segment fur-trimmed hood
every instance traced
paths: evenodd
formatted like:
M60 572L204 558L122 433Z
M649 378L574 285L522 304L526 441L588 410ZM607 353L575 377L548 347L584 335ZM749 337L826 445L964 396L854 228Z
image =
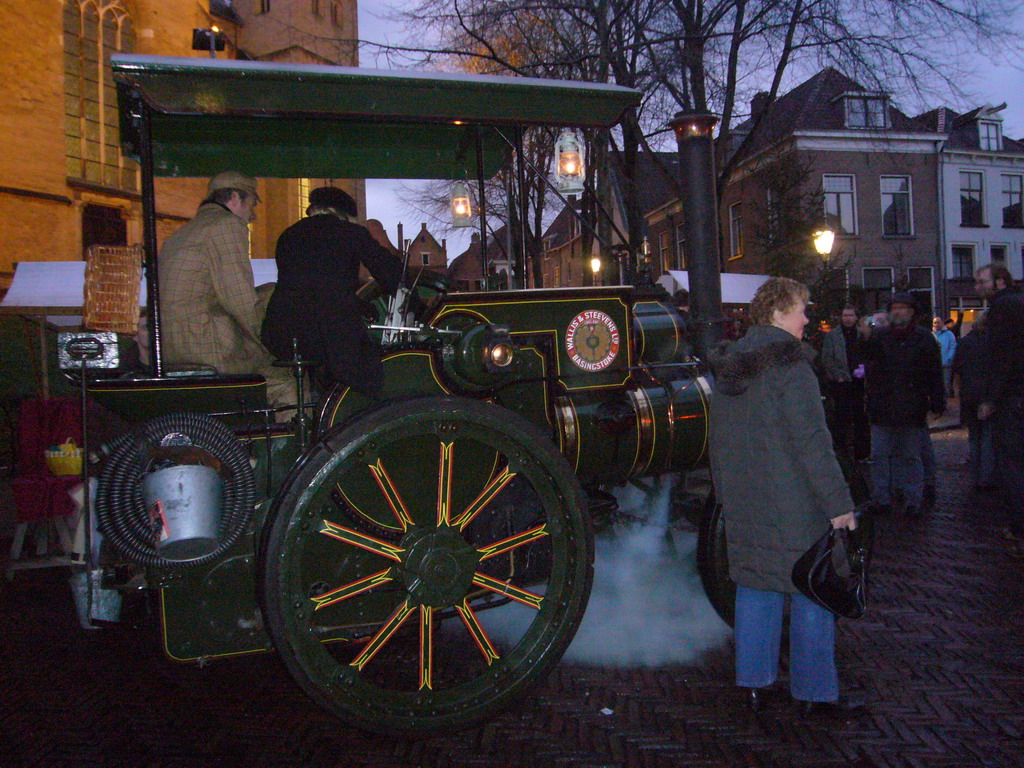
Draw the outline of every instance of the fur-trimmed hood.
M786 331L772 326L753 326L740 340L723 342L716 346L709 357L709 362L715 377L715 389L723 395L743 395L755 378L769 368L782 367L808 360L802 343Z

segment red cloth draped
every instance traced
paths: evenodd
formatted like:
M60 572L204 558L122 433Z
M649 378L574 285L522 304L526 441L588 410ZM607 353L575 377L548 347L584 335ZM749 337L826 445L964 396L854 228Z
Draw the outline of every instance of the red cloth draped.
M32 522L58 515L65 515L74 511L74 505L67 491L81 481L78 475L53 476L45 461L45 451L52 446L66 442L69 438L81 446L82 432L80 404L76 398L51 398L46 400L30 399L22 402L18 423L18 450L17 473L12 485L18 522Z

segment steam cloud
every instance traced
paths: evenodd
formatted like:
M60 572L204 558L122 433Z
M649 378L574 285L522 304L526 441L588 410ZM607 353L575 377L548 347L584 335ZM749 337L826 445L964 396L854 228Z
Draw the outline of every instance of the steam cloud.
M575 663L607 666L646 667L695 662L705 652L724 643L732 631L718 616L704 595L696 565L696 532L671 530L667 524L671 484L664 481L651 499L637 489L627 486L616 493L620 509L627 516L646 519L646 523L625 528L615 527L597 537L594 586L585 616L574 640L564 658Z
M672 530L667 524L671 482L662 482L652 497L629 485L615 492L623 518L645 521L628 526L617 525L597 536L594 587L581 625L564 658L572 663L606 667L652 667L695 662L707 651L724 643L732 630L719 618L703 592L696 566L696 532ZM479 614L486 631L496 637L518 638L533 617L532 610L514 603Z

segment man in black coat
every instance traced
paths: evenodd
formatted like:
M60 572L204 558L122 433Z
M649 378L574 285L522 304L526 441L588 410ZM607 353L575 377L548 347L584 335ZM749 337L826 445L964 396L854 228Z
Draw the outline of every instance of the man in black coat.
M394 293L401 277L401 262L373 239L367 229L353 222L357 215L356 203L345 191L332 187L320 187L310 193L306 217L285 230L278 239L275 254L278 272L277 284L268 306L261 333L263 344L280 359L291 359L292 340L297 339L300 356L317 364L313 377L325 390L335 382L341 382L366 395L374 396L383 385L383 367L378 344L370 339L357 297L360 264L364 264L386 293Z
M995 484L995 467L991 420L981 421L977 415L989 376L989 366L987 358L987 333L985 327L985 312L975 318L970 331L957 345L952 365L952 375L958 382L961 421L968 429L969 459L975 490L981 491L993 488Z
M999 483L1012 513L1021 515L1024 508L1024 295L1015 289L1014 281L1005 264L994 263L980 268L976 273L976 291L990 302L986 318L987 331L986 358L987 375L981 404L977 413L979 419L992 421L996 464Z
M910 293L896 293L889 304L890 326L871 333L863 351L867 362L866 401L868 420L871 426L873 501L878 509L888 509L892 502L892 490L902 488L908 516L916 516L921 510L924 491L923 472L921 457L922 441L929 439L927 428L928 410L941 415L946 405L939 347L932 335L914 322L917 304Z

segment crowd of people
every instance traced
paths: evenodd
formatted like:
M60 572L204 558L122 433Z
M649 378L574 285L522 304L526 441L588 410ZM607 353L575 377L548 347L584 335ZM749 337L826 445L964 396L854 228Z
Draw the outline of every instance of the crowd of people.
M1001 490L1011 513L1020 514L1024 506L1024 302L1004 264L991 264L976 271L976 290L990 304L959 342L960 323L933 317L931 332L917 321L919 307L912 293L895 293L884 311L863 317L854 305L844 307L837 325L826 333L817 352L806 340L808 289L797 281L772 277L760 287L750 306L754 324L740 339L726 339L710 360L715 380L711 402L709 442L712 472L725 523L730 576L737 586L735 606L736 684L745 690L749 706L758 711L783 693L776 688L785 602L790 601L789 650L789 694L805 714L847 719L867 713L863 703L840 697L834 656L835 618L828 610L803 597L791 578L794 563L826 528L855 528L854 506L837 459L837 451L870 463L873 513L890 513L899 505L908 517L918 517L935 502L935 461L927 420L929 413L942 415L953 392L959 393L961 417L969 432L971 469L978 491ZM832 405L830 421L821 402L823 392Z
M981 267L976 274L976 292L990 302L990 310L978 313L966 334L960 337L963 321L934 317L930 334L917 319L919 308L912 293L895 293L885 311L862 317L854 305L844 307L839 324L824 337L818 359L823 388L832 405L830 425L838 447L857 460L871 459L873 498L877 512L891 512L899 501L908 516L919 516L935 503L935 461L927 425L927 413L942 414L948 398L959 396L960 420L968 429L969 463L976 492L1000 492L1009 509L1024 509L1021 481L1022 422L1021 373L1024 369L1024 300L1005 265L997 263ZM994 336L989 331L994 308L998 330Z

